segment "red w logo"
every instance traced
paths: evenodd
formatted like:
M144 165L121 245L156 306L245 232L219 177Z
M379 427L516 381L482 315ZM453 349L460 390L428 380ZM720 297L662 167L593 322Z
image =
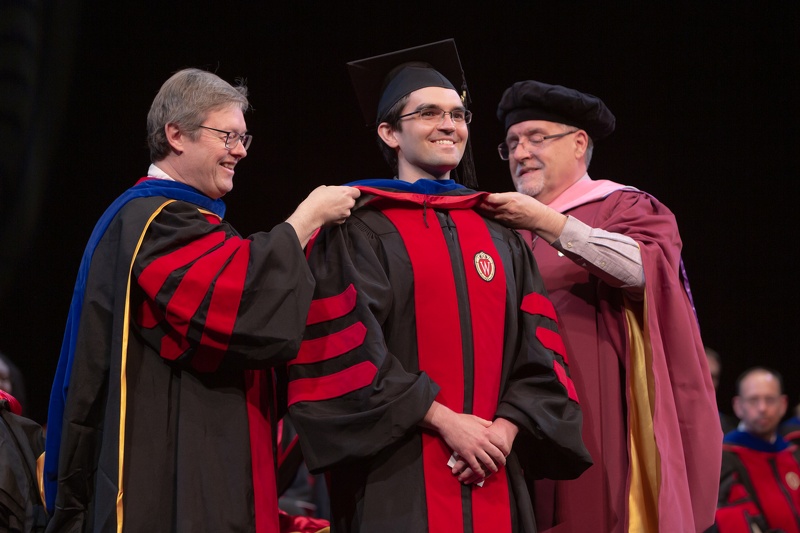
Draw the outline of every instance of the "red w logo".
M482 279L488 282L493 279L496 270L494 261L491 256L481 251L476 254L474 258L474 262L477 272Z

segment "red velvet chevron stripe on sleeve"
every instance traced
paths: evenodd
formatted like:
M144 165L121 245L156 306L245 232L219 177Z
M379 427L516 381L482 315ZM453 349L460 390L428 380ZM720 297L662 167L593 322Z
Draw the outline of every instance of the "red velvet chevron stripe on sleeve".
M306 340L302 341L301 347L295 360L289 362L289 365L314 363L334 358L339 356L362 345L366 336L367 329L360 321L342 330L326 336L315 339Z
M154 261L142 272L137 281L146 293L154 298L166 280L173 271L188 264L209 251L223 242L225 235L221 232L214 232Z
M335 319L344 316L350 312L355 308L356 300L356 289L351 283L343 292L337 295L326 298L321 298L313 301L310 307L306 324L311 325Z
M288 387L288 405L304 401L316 401L332 399L349 393L371 384L377 372L377 367L369 361L364 361L344 370L325 376L317 378L303 378L291 381Z
M244 281L243 276L224 283L224 276L217 280L226 264L239 249L242 241L237 238L226 241L223 246L210 253L204 255L197 259L183 275L177 288L167 304L166 313L166 319L172 326L182 334L186 335L189 324L206 297L208 289L213 286L215 291L223 289L215 286L219 282L229 287L239 285L238 293Z
M554 370L559 380L566 389L568 394L569 398L579 404L579 399L574 383L566 373L565 369L555 360L553 363Z
M566 348L563 342L563 340L560 334L544 327L538 327L536 330L536 337L542 344L546 348L551 350L559 355L563 358L565 364L568 365L568 358L566 352Z
M146 299L137 311L136 321L142 328L151 329L158 325L163 319L163 315L153 300Z
M520 305L521 310L530 314L544 316L558 322L554 306L550 300L544 295L537 293L530 293L524 297L521 306Z
M207 299L209 289L213 290L203 323L204 327L198 350L192 360L192 365L199 371L208 372L216 370L228 346L238 312L250 258L250 241L235 237L226 238L224 232L213 232L153 261L140 274L138 282L151 300L156 301L166 282L173 275L179 283L167 302L164 317L177 334L164 336L161 345L161 357L172 360L177 359L190 347L186 340L191 322ZM158 309L144 305L140 310L140 321L151 323L159 318Z
M250 258L250 240L239 240L240 245L235 252L234 257L216 280L206 319L206 324L199 348L192 361L193 368L201 372L210 372L215 371L221 362L229 345L230 339L238 313Z
M544 295L537 293L532 293L525 296L520 307L522 311L530 314L543 316L552 319L557 323L557 318L554 306L550 300ZM567 351L562 338L558 332L539 326L536 330L536 336L543 346L561 356L565 366L568 366L568 360ZM554 360L554 369L558 379L568 392L569 398L578 403L579 401L576 389L574 383L558 360Z

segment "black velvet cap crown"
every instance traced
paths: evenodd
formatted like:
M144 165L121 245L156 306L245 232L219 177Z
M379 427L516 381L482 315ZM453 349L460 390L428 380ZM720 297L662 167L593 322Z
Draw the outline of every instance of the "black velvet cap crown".
M498 106L497 117L504 125L506 131L514 124L529 120L542 120L565 124L585 130L594 141L605 138L615 130L615 117L599 97L558 85L553 85L531 80L515 83L505 91Z
M441 87L457 90L466 106L468 102L468 96L462 68L454 40L449 39L347 63L352 82L367 125L374 126L381 122L388 110L403 97L416 90L427 87Z

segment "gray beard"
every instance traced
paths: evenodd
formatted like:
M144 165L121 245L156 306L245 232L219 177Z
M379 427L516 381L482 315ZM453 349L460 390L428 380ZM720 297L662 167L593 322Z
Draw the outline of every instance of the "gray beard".
M543 182L539 181L535 183L529 182L523 185L519 188L517 188L517 191L523 194L536 198L542 191L544 187Z

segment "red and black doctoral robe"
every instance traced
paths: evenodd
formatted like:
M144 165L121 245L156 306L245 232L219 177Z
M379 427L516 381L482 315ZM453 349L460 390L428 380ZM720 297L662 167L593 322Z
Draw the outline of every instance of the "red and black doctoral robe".
M60 439L52 444L58 456L50 531L278 531L273 430L276 418L271 367L294 357L300 343L314 284L295 232L288 223L243 239L221 216L187 200L185 185L150 179L129 190L97 227L76 290L77 311L68 323L68 331L58 373L66 382L54 384L53 399L63 401L63 416L58 418L58 401L51 401L51 417L60 422ZM147 187L163 188L154 195Z
M713 533L750 533L754 531L779 531L785 533L800 533L800 448L778 436L774 442L768 442L742 431L734 431L726 435L724 442L718 506Z
M576 477L591 463L580 438L581 415L552 307L530 253L518 234L478 215L473 209L481 194L465 189L426 194L364 188L361 193L379 196L351 216L344 225L323 230L312 245L308 261L318 283L299 357L290 364L289 400L291 416L299 432L307 464L313 472L329 472L333 531L347 532L447 532L502 533L533 531L534 519L523 471L529 476ZM418 426L434 399L459 413L471 413L490 420L503 416L521 428L507 465L480 486L462 486L446 466L451 452L439 436Z

